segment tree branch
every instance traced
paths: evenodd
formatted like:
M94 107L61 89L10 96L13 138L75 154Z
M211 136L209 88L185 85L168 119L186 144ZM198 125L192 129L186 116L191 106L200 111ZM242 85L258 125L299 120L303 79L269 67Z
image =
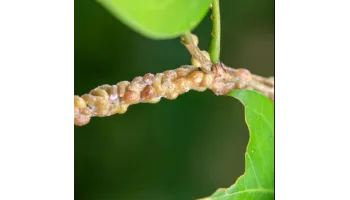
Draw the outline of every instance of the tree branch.
M247 69L235 69L219 64L215 64L210 73L206 73L194 66L185 65L173 70L169 70L162 73L158 73L154 75L149 73L142 77L135 77L132 82L124 81L120 82L115 85L102 85L92 90L89 94L85 94L81 96L74 96L74 124L80 126L87 124L93 116L102 117L125 113L130 105L141 103L155 103L159 102L161 98L174 99L190 90L203 91L208 89L212 91L217 95L225 95L230 91L236 89L248 89L255 90L264 94L273 100L274 92L274 82L272 78L267 79L256 75L252 75Z

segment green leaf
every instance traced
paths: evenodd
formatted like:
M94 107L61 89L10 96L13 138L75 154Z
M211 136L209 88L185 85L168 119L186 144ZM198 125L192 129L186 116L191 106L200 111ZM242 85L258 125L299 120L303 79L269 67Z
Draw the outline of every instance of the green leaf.
M154 39L168 39L176 37L195 28L203 18L209 9L212 0L98 0L102 5L124 23L136 31L145 36Z
M210 197L204 199L209 200L267 200L274 199L274 106L271 100L261 94L254 91L246 90L233 90L228 95L236 98L244 104L245 108L245 118L249 131L250 137L245 155L245 173L236 180L236 183L227 189L219 189Z

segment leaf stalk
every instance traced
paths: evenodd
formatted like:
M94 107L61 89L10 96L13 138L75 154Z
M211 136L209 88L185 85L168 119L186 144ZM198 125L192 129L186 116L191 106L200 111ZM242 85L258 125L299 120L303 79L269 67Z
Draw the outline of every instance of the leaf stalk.
M220 61L220 52L221 32L220 14L219 1L219 0L213 0L212 9L212 15L213 25L212 38L209 51L210 56L213 63L219 63Z

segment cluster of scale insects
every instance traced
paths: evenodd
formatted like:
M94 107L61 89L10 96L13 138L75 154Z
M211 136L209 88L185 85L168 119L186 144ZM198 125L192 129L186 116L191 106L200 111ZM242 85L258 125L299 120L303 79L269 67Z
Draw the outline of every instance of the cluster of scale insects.
M171 99L175 99L180 95L189 91L189 90L202 91L209 89L218 95L223 95L234 89L242 89L247 87L247 83L251 78L250 72L244 69L233 69L218 64L213 66L212 73L205 73L196 66L190 65L185 65L173 70L169 70L162 73L153 74L149 73L141 77L136 77L130 82L126 81L122 81L114 85L103 85L96 88L89 93L81 96L74 96L74 124L80 126L87 124L93 116L103 117L112 115L125 113L130 105L141 103L155 103L159 102L161 98ZM191 62L196 65L195 60Z

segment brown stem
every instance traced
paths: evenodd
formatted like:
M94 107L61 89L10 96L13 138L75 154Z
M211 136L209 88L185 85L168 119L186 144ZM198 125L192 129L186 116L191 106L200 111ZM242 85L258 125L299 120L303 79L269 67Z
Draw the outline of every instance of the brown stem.
M267 78L256 75L252 75L253 78L260 82L264 83L266 85L274 86L274 77Z
M74 96L74 124L80 126L88 124L92 116L103 117L113 115L118 113L121 114L125 113L130 105L141 103L157 103L161 98L172 99L176 99L178 96L191 90L202 91L209 89L217 95L225 95L230 91L236 89L250 89L255 90L264 94L273 100L274 90L273 80L253 75L247 69L235 69L216 63L210 73L205 73L196 67L186 65L174 70L169 70L162 73L158 73L154 75L149 73L142 77L135 77L132 82L124 81L120 82L115 85L102 85L92 90L89 94L85 94L81 96Z
M200 67L204 72L209 73L211 72L211 68L212 64L209 57L208 59L198 47L198 37L190 33L185 33L181 38L182 42L194 59L195 58L201 65L201 67Z

